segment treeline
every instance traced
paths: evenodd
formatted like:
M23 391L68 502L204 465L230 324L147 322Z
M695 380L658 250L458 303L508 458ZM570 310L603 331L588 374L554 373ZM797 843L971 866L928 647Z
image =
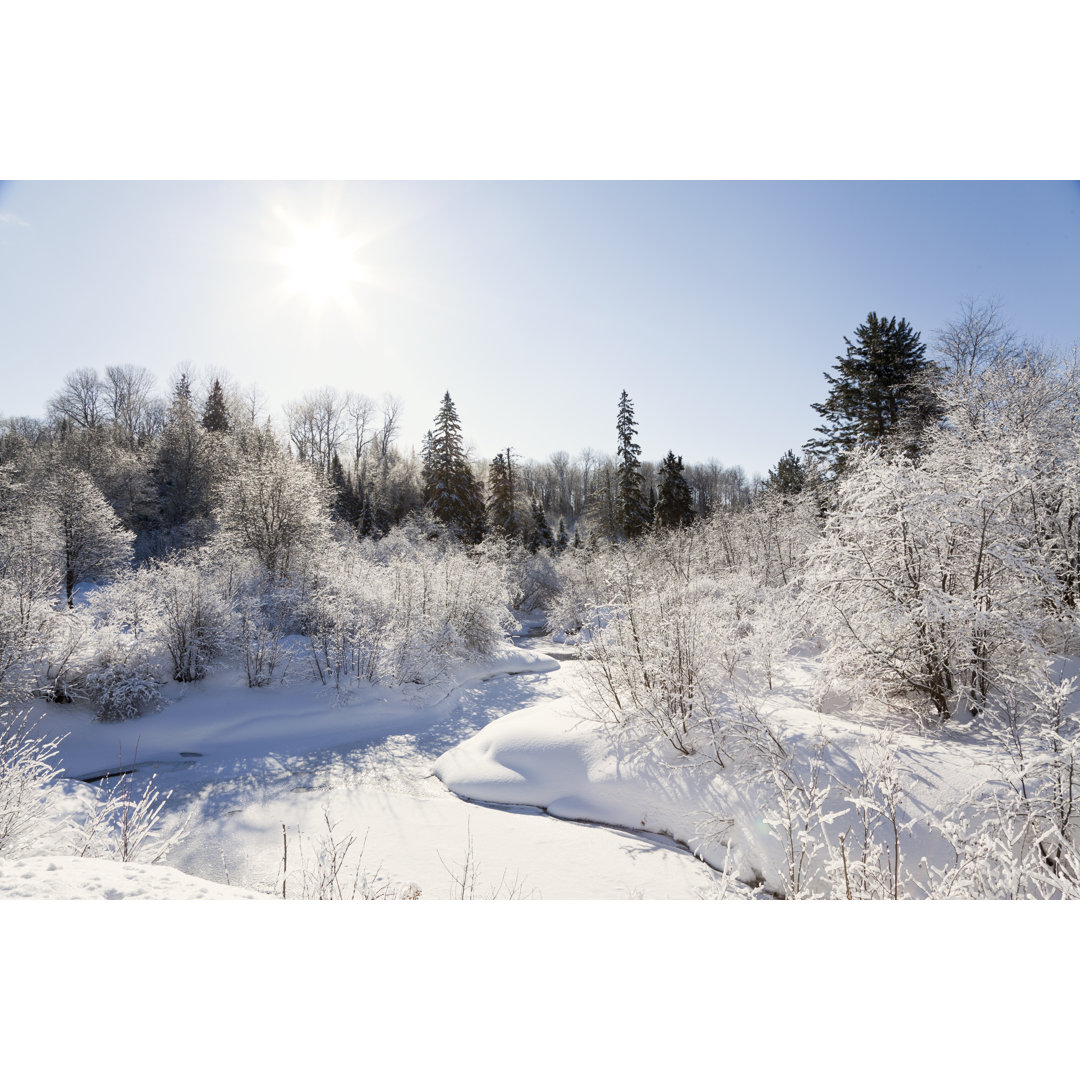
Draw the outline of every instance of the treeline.
M467 458L455 407L447 393L433 422L438 443L426 442L419 456L398 446L402 404L389 395L379 403L364 395L325 387L285 405L282 425L273 424L257 387L241 394L224 375L211 379L200 393L190 372L180 373L166 398L155 393L155 377L146 369L127 365L72 371L49 401L46 418L0 417L0 472L3 484L35 488L59 471L73 470L88 478L134 540L137 561L199 546L211 533L221 507L222 479L248 467L271 443L307 468L327 492L329 512L364 536L380 537L426 508L464 539L474 542L492 532L520 538L532 548L626 535L618 510L626 494L625 459L586 448L574 456L559 450L546 462L522 461L510 446L488 463ZM749 503L754 489L741 469L712 462L684 466L672 453L664 463L634 461L634 484L640 488L644 521L667 520L673 477L688 490L688 507L677 512L688 520Z

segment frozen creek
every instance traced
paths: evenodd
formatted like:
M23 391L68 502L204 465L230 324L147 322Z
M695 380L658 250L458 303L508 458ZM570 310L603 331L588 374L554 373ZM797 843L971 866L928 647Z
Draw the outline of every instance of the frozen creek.
M355 890L399 894L405 889L425 899L478 898L558 899L693 898L716 895L716 875L681 846L663 836L556 819L531 806L498 807L458 799L431 773L435 759L503 715L572 693L575 664L563 662L556 670L499 676L465 685L441 702L373 726L367 738L327 749L226 759L216 756L157 769L159 786L174 789L164 820L168 829L186 821L186 833L161 862L205 879L281 894L287 840L288 872L284 882L288 896L313 893L320 849L327 864L328 816L339 852L352 837L338 881L346 896ZM523 638L515 644L540 653L558 652L547 638Z

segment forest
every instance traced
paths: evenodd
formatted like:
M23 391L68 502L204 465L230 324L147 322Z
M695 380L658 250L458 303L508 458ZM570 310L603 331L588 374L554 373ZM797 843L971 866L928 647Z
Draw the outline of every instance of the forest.
M510 445L487 462L470 455L452 394L444 393L418 454L397 446L401 401L325 387L288 404L276 423L256 387L241 392L226 375L180 371L162 395L146 368L75 369L49 399L46 416L0 419L0 860L18 854L55 772L47 762L55 746L29 727L30 708L91 707L97 723L117 725L168 707L165 688L229 670L255 689L303 679L340 695L359 687L452 687L462 666L491 656L528 615L579 659L583 711L625 758L694 770L706 823L691 846L713 868L777 898L1074 897L1080 894L1076 615L1080 588L1080 362L1013 333L994 304L967 303L929 345L905 319L868 314L827 373L815 437L786 451L762 480L716 462L685 464L674 446L660 462L642 461L631 394L613 386L612 454L554 452L546 462L521 461ZM972 755L971 785L951 800L920 807L910 790L919 745ZM757 843L733 806L751 792L768 842ZM802 728L784 700L797 670L806 685Z

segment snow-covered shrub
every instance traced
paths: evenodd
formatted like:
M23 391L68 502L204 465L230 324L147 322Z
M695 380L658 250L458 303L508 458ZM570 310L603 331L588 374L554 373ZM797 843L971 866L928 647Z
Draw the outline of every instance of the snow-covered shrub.
M826 675L883 695L928 702L941 719L949 716L961 696L978 701L1037 643L1052 611L1047 607L1053 573L1038 546L1031 543L1032 523L1025 512L1032 495L1022 462L1001 460L977 464L935 455L923 464L867 454L840 487L838 508L813 556L809 582L828 643L825 659Z
M495 567L471 556L460 545L448 545L444 552L417 546L410 557L395 554L388 566L388 598L393 617L385 632L384 671L390 684L435 682L445 676L454 661L475 659L489 654L496 642L504 636L510 624L505 583Z
M382 544L348 542L327 544L301 605L317 677L338 687L352 679L396 685L432 683L446 676L454 662L485 657L510 626L505 585L501 569L488 560L475 557L458 544L406 543L400 533L391 543L389 555Z
M607 590L605 585L608 548L591 551L587 548L569 548L559 559L560 587L547 608L549 626L561 640L576 638L585 625L594 621L598 605L606 603Z
M731 572L741 573L757 585L768 587L790 587L801 577L808 553L821 533L820 505L815 490L810 488L800 495L782 496L768 491L746 506L717 512L699 524L689 538L682 538L681 550L671 555L697 562L710 574L718 577Z
M692 529L657 537L590 555L589 576L593 589L590 615L580 634L588 639L587 661L581 670L590 691L588 701L597 715L618 725L637 728L660 737L683 755L703 751L722 764L725 733L720 718L721 707L742 655L741 622L749 612L742 598L746 585L740 574L712 578L693 556ZM585 595L581 578L567 586L581 600Z
M69 821L69 844L74 853L82 857L107 858L123 861L153 862L162 857L171 845L182 837L184 830L183 826L162 837L158 829L159 819L172 792L162 792L157 786L155 773L143 785L137 781L135 771L102 780L84 815Z
M56 790L51 783L60 771L53 761L58 751L59 739L34 734L26 713L14 712L4 702L0 707L0 855L11 856L32 835L40 823L48 818L56 799Z
M388 594L389 569L370 560L370 547L351 543L334 545L327 549L305 605L305 615L314 664L320 680L340 687L352 679L376 682L384 677L381 653L385 645L384 632L392 620Z
M979 728L991 742L995 779L970 793L938 827L951 843L956 856L950 866L932 868L930 895L999 898L1080 898L1080 721L1070 705L1077 686L1075 678L1065 679L1059 675L1059 662L1043 656L1020 667L988 701Z
M561 577L556 558L541 549L531 554L518 540L508 540L498 534L488 538L474 550L473 554L495 566L503 575L508 589L508 603L511 609L526 612L549 610L561 587Z
M236 605L235 637L240 656L244 665L249 687L261 687L270 685L276 672L283 676L290 655L283 640L283 621L275 601L264 602L256 595L244 595L239 598Z
M66 608L53 612L44 625L42 638L36 661L34 675L36 692L48 700L63 705L84 696L81 676L87 660L87 649L92 646L92 623L85 610Z
M160 639L160 618L154 586L156 580L153 571L145 568L123 574L111 585L95 590L86 605L84 613L90 624L79 665L78 684L80 692L97 705L99 720L127 719L161 705L162 657L164 653Z
M230 628L231 608L222 598L217 588L207 559L196 556L176 556L153 565L152 583L157 604L157 631L171 659L172 676L176 681L187 682L197 681L206 675L210 660L224 644Z
M86 693L97 706L99 720L119 720L128 719L160 706L162 699L156 667L152 662L136 653L99 659L85 676Z

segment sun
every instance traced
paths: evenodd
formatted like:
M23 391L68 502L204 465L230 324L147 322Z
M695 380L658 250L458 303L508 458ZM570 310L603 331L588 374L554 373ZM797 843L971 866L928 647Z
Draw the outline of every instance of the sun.
M354 286L367 282L366 268L356 260L360 245L356 238L343 234L333 218L325 218L313 226L290 220L279 210L277 216L283 220L292 233L292 244L279 250L277 260L284 268L287 275L282 287L286 293L306 299L313 314L319 314L329 303L344 309L349 309L355 305Z

